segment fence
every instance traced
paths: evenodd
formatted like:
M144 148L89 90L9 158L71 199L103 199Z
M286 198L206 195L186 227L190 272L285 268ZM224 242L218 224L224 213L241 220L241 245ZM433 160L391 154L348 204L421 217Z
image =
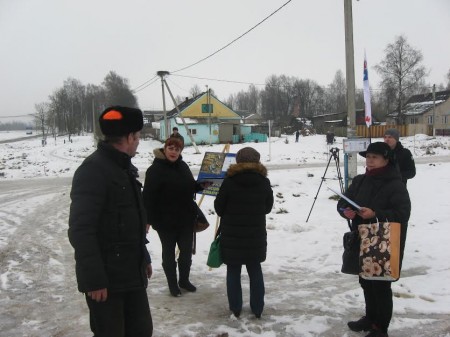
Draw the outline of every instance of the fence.
M365 125L360 125L356 126L356 135L359 137L363 137L368 138L369 136L373 138L382 138L384 135L386 130L392 128L396 128L399 132L401 137L410 136L417 134L425 134L431 136L432 134L432 129L429 125L423 124L412 124L408 125L374 125L370 127L370 135L369 130Z

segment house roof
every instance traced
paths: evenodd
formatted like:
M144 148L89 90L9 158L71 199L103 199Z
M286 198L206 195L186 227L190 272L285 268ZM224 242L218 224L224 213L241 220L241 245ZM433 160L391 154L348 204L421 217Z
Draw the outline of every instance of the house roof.
M207 124L210 122L212 123L210 124L215 124L221 122L216 118L211 118L211 122L208 118L184 118L185 123L188 124ZM180 117L176 117L175 120L178 125L182 125L183 123L182 119Z
M206 93L203 92L192 98L188 98L177 106L180 111L182 111L188 107L193 103L200 97ZM176 107L167 113L167 117L170 118L176 116L178 113L178 111Z
M450 98L450 90L435 92L435 102L433 102L433 93L429 93L414 95L410 97L402 109L404 115L409 116L420 115L432 109L434 104L436 105L442 104ZM394 111L387 115L393 117L398 116L398 111Z
M234 110L237 114L243 118L246 118L251 115L253 114L255 113L253 113L248 110Z

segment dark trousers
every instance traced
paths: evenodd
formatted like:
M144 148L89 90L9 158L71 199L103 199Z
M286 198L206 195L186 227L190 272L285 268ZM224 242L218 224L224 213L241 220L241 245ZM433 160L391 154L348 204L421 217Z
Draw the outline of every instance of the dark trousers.
M392 317L393 307L393 300L392 295L391 282L383 281L372 281L359 278L359 281L363 290L364 294L366 309L366 315L382 332L387 332Z
M256 263L246 264L247 273L248 273L250 281L250 306L253 313L258 316L263 312L265 291L263 275L260 262L254 262ZM226 278L227 288L227 293L230 310L234 312L240 312L242 308L242 302L241 271L242 265L235 265L227 264L227 274Z
M180 280L184 278L188 278L192 261L193 235L193 227L183 227L176 230L167 231L159 230L158 233L162 246L162 265L169 283L175 278L176 283L176 270L175 249L178 244L179 251L178 264L180 274Z
M106 302L96 302L86 295L86 299L90 312L90 325L95 337L148 337L152 336L153 330L153 324L146 289L116 293L108 292L108 296Z

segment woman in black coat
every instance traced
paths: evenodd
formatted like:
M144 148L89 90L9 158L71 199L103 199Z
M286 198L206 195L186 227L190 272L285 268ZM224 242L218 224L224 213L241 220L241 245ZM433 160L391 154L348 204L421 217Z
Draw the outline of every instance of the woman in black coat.
M155 158L152 165L147 170L143 192L144 202L147 213L148 224L156 230L160 238L162 246L162 264L168 283L171 295L176 297L181 295L180 287L191 292L196 292L196 287L188 280L192 261L192 253L194 222L197 213L195 203L193 199L194 193L203 188L196 182L187 164L182 160L181 153L184 145L179 138L172 137L166 140L163 148L154 150ZM175 250L177 244L180 250L178 259L179 283L177 280Z
M366 173L355 177L345 195L361 207L360 211L353 210L351 205L345 199L340 199L337 206L341 216L352 220L352 230L358 230L358 224L376 223L378 221L400 222L401 226L401 247L400 261L402 260L406 237L407 225L410 216L411 206L409 195L405 185L401 179L401 175L392 163L390 159L392 155L389 146L383 142L377 142L369 145L366 151L360 153L366 160ZM356 321L347 322L349 327L352 331L370 331L366 337L386 337L393 310L392 290L390 281L382 281L366 280L360 277L359 281L364 293L366 314L362 318Z
M225 178L214 203L216 212L221 218L220 226L221 236L221 252L223 261L227 266L227 292L230 309L236 317L239 317L242 307L241 268L245 264L250 280L250 308L257 318L261 316L264 306L264 282L261 267L261 262L265 261L267 249L266 214L270 213L273 205L273 194L267 174L267 169L259 162L260 156L258 152L252 148L246 147L237 152L235 165L230 165Z

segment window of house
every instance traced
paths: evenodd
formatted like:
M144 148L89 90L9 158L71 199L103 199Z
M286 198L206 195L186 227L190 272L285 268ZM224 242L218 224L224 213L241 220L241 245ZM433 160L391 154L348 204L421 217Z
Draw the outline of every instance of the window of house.
M197 134L197 130L195 129L189 129L189 130L192 135L196 135Z
M444 124L448 124L448 115L444 115L443 117L442 115L442 123Z
M419 122L417 117L414 117L410 118L410 124L418 124Z
M427 123L429 124L433 124L433 116L431 115L429 116L427 116Z

